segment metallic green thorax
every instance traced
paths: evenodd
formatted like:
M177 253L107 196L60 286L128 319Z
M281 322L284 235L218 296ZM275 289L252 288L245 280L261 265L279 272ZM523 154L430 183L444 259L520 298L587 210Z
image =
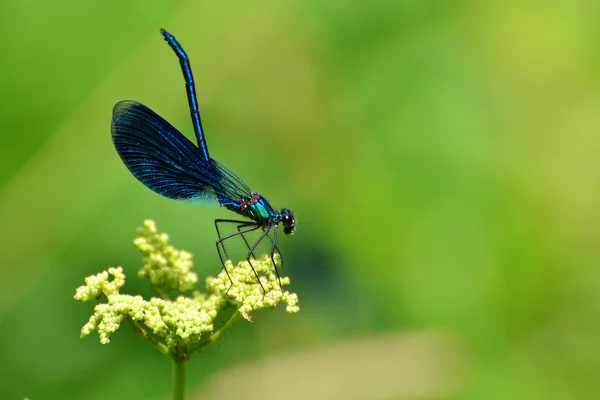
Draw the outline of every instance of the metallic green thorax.
M258 196L252 198L246 206L242 205L242 215L243 215L259 223L279 222L280 218L280 213L273 209L271 205L261 196L257 195Z

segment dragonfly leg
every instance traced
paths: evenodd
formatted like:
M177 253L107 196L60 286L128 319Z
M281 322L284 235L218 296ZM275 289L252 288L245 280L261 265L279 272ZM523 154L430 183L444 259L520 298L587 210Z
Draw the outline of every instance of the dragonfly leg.
M276 265L274 259L274 252L276 247L276 243L278 230L278 225L272 225L265 230L259 238L250 249L247 255L247 260L250 264L250 257L253 253L256 248L265 237L269 237L270 239L269 233L274 226L274 234L271 249L271 258L281 290L281 279Z
M241 231L241 227L256 226L256 223L246 221L226 219L218 219L214 221L219 240L218 239L217 243L221 243L221 247L217 246L217 249L223 265L224 265L224 260L221 254L221 249L225 256L225 260L230 259L228 255L225 247L223 242L227 239L234 236L241 234L249 249L247 241L243 235L244 232ZM238 233L236 233L223 237L220 232L219 225L222 223L233 223L238 224L237 229ZM255 230L252 229L247 232Z
M275 237L271 237L270 233L269 235L267 235L272 244L272 247L271 252L272 260L275 266L274 258L273 260L274 253L275 254L279 254L280 258L280 266L284 265L283 264L283 257L276 244L277 240L277 238Z
M216 242L216 246L219 254L220 259L224 268L229 279L231 284L226 293L228 292L233 284L233 282L225 266L225 261L227 259L228 259L225 247L224 242L225 241L236 236L241 236L245 239L243 235L258 229L262 226L258 224L250 223L246 221L232 220L227 220L219 219L215 221L215 225L219 238ZM221 237L220 231L218 227L219 223L236 223L242 226L244 225L250 227L248 229L240 230L231 234ZM251 268L254 273L259 284L264 294L266 292L261 282L258 274L254 268L248 256L247 260L249 263ZM221 247L226 258L224 261L221 251ZM259 243L263 239L264 235L259 239ZM249 254L255 249L253 248Z
M277 253L280 257L280 266L283 266L283 257L276 244L277 243L278 229L279 225L275 225L274 228L274 234L272 238L270 234L267 234L267 236L271 242L272 244L270 253L272 262L275 268L276 275L277 275L280 286L280 290L282 288L281 283L281 279L274 259L274 255Z
M282 289L281 278L276 265L274 258L275 251L280 254L281 264L283 267L283 260L281 254L277 248L276 243L277 243L278 231L279 225L275 225L274 228L272 241L271 252L271 259L274 267L281 291L283 291Z
M255 224L251 224L245 223L247 224L241 224L236 227L239 233L241 230L241 229L246 227L250 225L254 225ZM242 237L249 251L251 249L250 245L244 234L241 234ZM252 256L255 260L256 258L256 257L254 253L252 251Z

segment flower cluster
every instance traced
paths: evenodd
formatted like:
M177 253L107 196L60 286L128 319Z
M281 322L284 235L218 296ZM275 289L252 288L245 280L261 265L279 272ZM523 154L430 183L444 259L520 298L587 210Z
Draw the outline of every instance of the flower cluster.
M208 344L207 335L217 335L214 325L215 319L227 304L233 304L237 309L236 314L250 321L252 313L260 309L273 308L280 302L287 303L286 310L291 313L299 311L297 295L283 290L281 286L289 285L289 277L283 277L279 281L272 258L265 255L256 260L244 261L235 266L229 261L217 277L207 277L206 282L207 293L193 292L187 296L182 293L192 291L199 277L193 272L192 255L186 251L177 249L170 245L168 235L157 231L154 221L146 220L143 227L137 229L140 236L133 241L143 255L143 266L138 275L149 280L160 295L146 300L141 297L119 293L125 284L125 276L121 267L113 268L85 279L85 284L76 290L75 299L85 302L89 301L106 300L94 307L94 313L81 330L81 336L85 337L94 331L98 332L101 343L107 344L123 320L127 319L138 334L146 339L165 354L173 354L191 349L198 350L203 342ZM170 296L172 292L178 292L173 300Z
M282 290L272 260L268 255L264 254L258 260L254 259L240 262L235 266L228 260L225 264L225 269L215 278L209 277L206 282L208 290L226 296L238 305L240 312L247 320L253 311L263 308L274 308L280 301L287 304L286 311L292 313L299 311L297 294ZM289 285L290 281L288 277L282 277L281 286ZM260 284L257 284L256 273L260 279ZM276 264L279 258L276 254Z
M176 290L180 292L185 292L193 289L194 285L198 282L198 275L192 271L193 265L193 259L192 254L186 251L177 249L169 244L169 235L165 233L158 233L156 225L153 220L144 220L144 226L137 229L139 236L133 242L143 255L143 266L138 273L140 277L148 279L152 283L159 293L168 292L172 290Z

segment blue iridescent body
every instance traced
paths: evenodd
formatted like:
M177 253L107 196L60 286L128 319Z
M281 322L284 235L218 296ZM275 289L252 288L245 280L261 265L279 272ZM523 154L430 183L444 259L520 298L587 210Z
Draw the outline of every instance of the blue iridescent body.
M222 164L210 157L202 126L193 77L189 60L185 52L174 36L161 29L162 36L178 57L186 84L186 91L193 125L198 147L175 128L152 110L140 103L133 101L120 101L114 106L111 130L114 145L123 162L134 176L148 188L168 198L193 204L220 205L250 220L216 219L215 225L219 239L215 242L222 264L228 258L224 242L236 236L241 236L248 247L247 260L249 261L259 243L267 236L271 241L271 259L277 251L277 244L279 225L282 224L284 233L290 235L294 234L296 219L289 209L275 210L265 198L250 189L239 177ZM235 223L238 231L221 237L219 226L224 223ZM243 235L262 228L263 232L251 246Z

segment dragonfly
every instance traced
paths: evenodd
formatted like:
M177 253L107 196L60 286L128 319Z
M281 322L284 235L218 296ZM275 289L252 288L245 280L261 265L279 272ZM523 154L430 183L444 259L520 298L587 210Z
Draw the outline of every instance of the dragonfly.
M161 35L178 57L185 82L188 103L197 146L168 122L148 107L136 101L126 100L116 103L113 109L111 129L113 143L121 159L134 177L151 190L165 197L187 203L222 206L247 219L216 219L214 223L218 238L216 246L223 267L232 286L233 282L224 262L229 259L225 245L226 240L241 236L248 250L246 257L264 293L264 288L251 260L259 244L267 237L271 242L270 254L281 289L281 280L274 257L276 253L282 256L277 246L280 224L285 235L294 235L297 220L292 211L286 208L276 211L263 196L253 191L232 171L210 156L202 125L194 80L189 59L185 51L173 35L161 28ZM225 235L221 234L223 224L234 224L237 231ZM251 244L244 235L262 230L257 240Z

